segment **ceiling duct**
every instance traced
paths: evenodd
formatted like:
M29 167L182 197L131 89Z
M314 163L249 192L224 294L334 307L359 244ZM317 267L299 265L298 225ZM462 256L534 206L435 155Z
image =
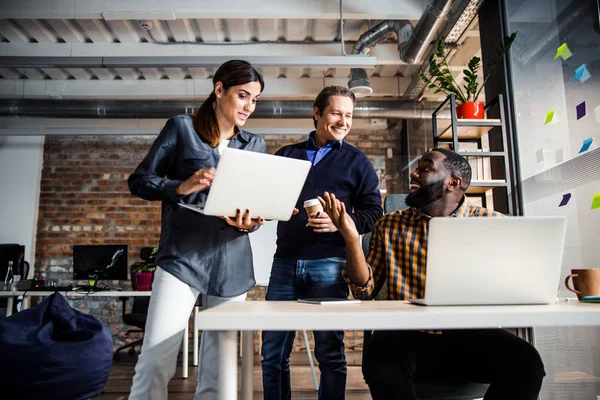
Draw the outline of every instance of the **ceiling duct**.
M435 36L438 30L443 23L452 5L453 0L429 0L426 12L422 15L407 42L399 46L400 56L401 60L409 64L414 64L421 63L428 49L430 43L435 40Z
M352 54L362 54L367 55L375 45L384 41L393 34L397 35L399 58L408 64L416 64L422 61L424 54L428 51L429 45L434 39L438 29L444 21L452 4L453 0L429 0L427 8L414 29L409 21L403 20L384 20L360 36L353 48ZM365 68L352 68L348 86L356 97L365 97L371 95L373 91L370 85Z
M77 100L44 100L26 99L0 101L0 117L82 118L115 119L122 118L137 119L166 118L182 114L192 114L200 104L183 101L155 101L123 100L101 101ZM397 101L370 100L357 102L354 112L354 118L431 119L431 114L438 107L439 103L420 103L409 101L405 102ZM313 101L297 100L260 100L251 118L311 118L313 110ZM439 116L443 118L448 116Z
M461 0L456 2L451 13L447 16L448 22L444 27L440 35L445 37L445 41L447 45L456 45L471 23L476 16L483 0ZM411 83L405 92L403 97L414 100L419 98L426 88L425 82L416 75L414 75ZM429 76L429 63L425 59L421 66L426 76ZM444 54L448 55L448 49L447 47ZM435 48L431 50L436 51Z

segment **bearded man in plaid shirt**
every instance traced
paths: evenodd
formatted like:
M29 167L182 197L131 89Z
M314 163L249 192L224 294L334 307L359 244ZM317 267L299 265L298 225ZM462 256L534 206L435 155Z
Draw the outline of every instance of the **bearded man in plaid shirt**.
M471 167L463 156L445 149L433 149L422 156L410 177L410 192L406 199L408 209L387 214L375 224L366 258L363 252L359 234L343 203L339 202L334 195L326 192L321 200L325 210L346 241L346 268L343 272L355 298L367 300L374 299L387 282L385 298L389 300L405 300L409 298L423 298L425 288L428 227L431 218L444 217L468 218L473 217L501 217L499 213L469 204L465 194L471 182ZM375 331L366 345L362 367L364 376L374 400L392 399L417 400L413 382L421 377L444 380L466 380L490 384L485 396L485 400L537 400L545 373L542 361L536 349L524 340L503 329L419 331ZM456 253L447 256L460 258L461 249L456 249Z

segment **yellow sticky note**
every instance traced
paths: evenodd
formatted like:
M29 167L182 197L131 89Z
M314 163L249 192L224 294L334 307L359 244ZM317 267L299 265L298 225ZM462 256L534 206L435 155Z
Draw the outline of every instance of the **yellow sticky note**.
M591 207L591 209L599 209L600 207L600 193L598 193L594 195L593 201Z
M572 55L572 53L565 42L562 45L558 47L556 54L553 59L557 59L558 57L562 57L563 61L569 59Z
M553 109L549 111L548 112L546 116L545 125L551 122L553 119L555 111Z

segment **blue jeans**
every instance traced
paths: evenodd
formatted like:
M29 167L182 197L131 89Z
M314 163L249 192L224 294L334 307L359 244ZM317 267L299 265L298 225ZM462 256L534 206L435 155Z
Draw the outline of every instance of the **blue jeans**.
M287 300L292 301L302 298L320 298L325 297L348 298L348 286L342 277L341 272L345 265L344 258L335 257L315 260L300 260L274 259L265 300ZM278 331L263 331L262 355L263 387L265 400L285 400L291 398L290 370L290 357L296 332ZM346 375L347 375L346 360L344 352L343 331L314 331L315 345L314 353L319 365L321 375L318 400L337 400L345 398Z

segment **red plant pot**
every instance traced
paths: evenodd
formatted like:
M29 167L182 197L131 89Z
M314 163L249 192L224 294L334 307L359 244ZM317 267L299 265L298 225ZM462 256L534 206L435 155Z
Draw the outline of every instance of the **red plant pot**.
M467 102L456 106L457 118L462 119L485 119L484 112L484 104L480 102Z
M151 290L151 286L152 282L153 274L152 272L138 272L136 273L135 274L135 278L138 292L139 291L147 291Z

